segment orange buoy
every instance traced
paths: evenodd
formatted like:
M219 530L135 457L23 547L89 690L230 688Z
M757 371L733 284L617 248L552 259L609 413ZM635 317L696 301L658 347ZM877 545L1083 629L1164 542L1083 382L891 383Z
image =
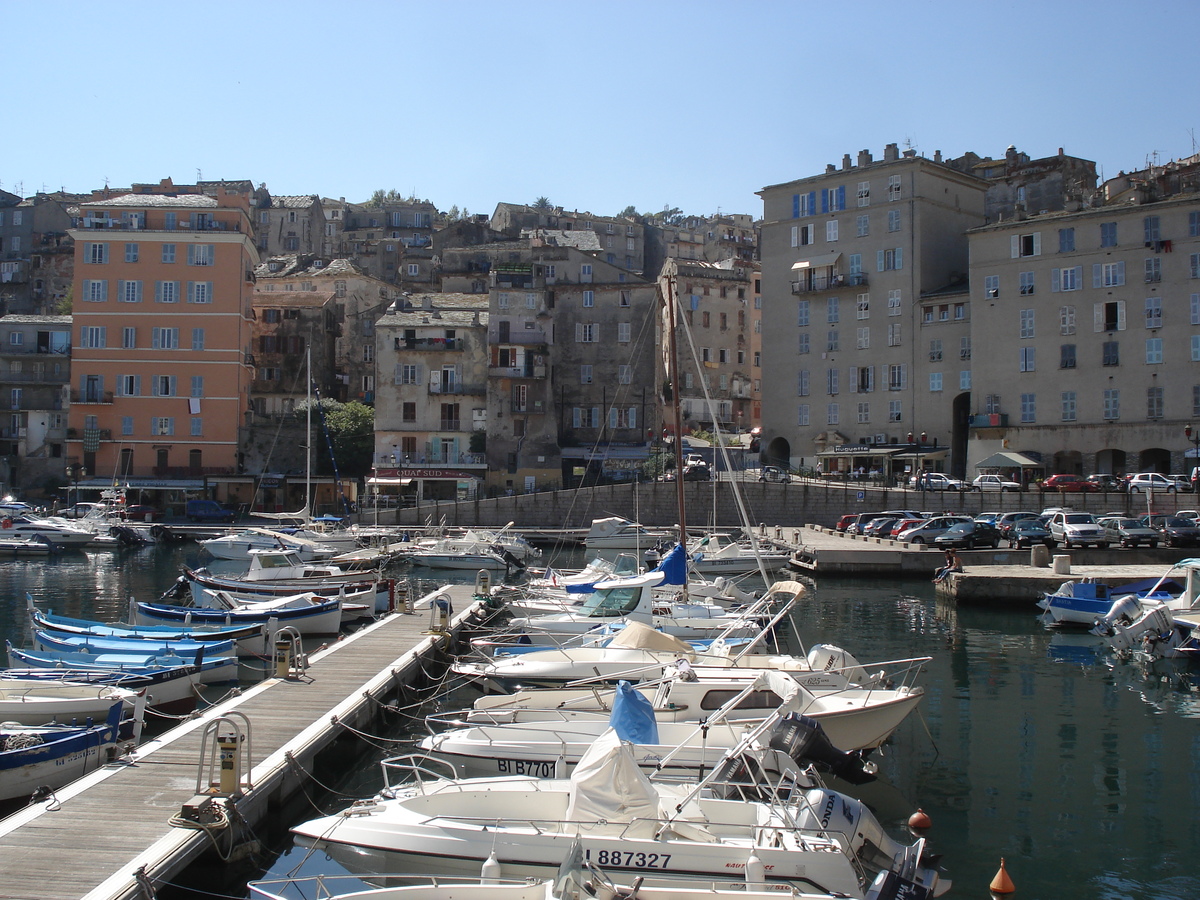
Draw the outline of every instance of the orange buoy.
M925 830L931 827L931 819L920 807L916 812L911 815L908 821L908 826L913 829L918 830Z
M1006 870L1004 857L1000 860L1000 868L990 883L989 888L992 893L1004 895L1014 893L1016 889Z

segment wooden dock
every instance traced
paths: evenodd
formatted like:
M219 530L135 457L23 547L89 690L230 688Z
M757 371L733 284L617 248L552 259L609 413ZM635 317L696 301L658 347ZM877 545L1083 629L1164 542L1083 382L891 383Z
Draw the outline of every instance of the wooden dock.
M420 610L413 615L393 614L311 655L305 676L294 679L271 678L138 748L131 756L105 767L56 792L56 802L40 802L0 821L0 898L55 900L149 900L149 889L163 884L214 844L204 831L170 824L195 794L205 727L217 717L236 710L250 721L250 789L230 803L252 828L306 782L315 754L351 728L367 730L384 702L419 671L421 657L434 653L448 638L430 634L430 612ZM456 612L451 627L458 630L475 614L471 586L444 587Z

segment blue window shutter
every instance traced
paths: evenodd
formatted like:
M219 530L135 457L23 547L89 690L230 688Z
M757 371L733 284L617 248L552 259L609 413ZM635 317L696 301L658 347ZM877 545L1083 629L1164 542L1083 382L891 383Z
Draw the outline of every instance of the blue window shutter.
M1061 271L1057 268L1052 269L1051 286L1051 291L1056 292L1060 291Z
M1093 264L1092 269L1092 284L1093 288L1099 288L1103 286L1102 273L1102 264Z
M896 248L895 255L895 269L899 270L903 268L903 252L902 248Z
M821 212L826 214L829 210L829 193L828 189L821 189Z
M808 214L811 215L815 214L816 204L816 191L811 191L808 196L809 200L808 205Z
M141 382L142 375L135 375L134 380L134 396L141 396L142 393Z
M798 218L800 215L800 196L800 194L793 195L793 218Z
M885 263L885 253L882 249L877 252L877 271L881 272L884 271Z
M845 210L845 202L846 198L845 193L845 186L839 186L837 189L837 210Z

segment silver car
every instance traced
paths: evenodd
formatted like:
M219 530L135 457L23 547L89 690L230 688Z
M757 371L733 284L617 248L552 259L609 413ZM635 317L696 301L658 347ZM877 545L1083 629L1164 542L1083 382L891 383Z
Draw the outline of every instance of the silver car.
M937 516L923 521L903 531L897 536L898 540L911 543L932 543L935 538L943 534L956 524L973 521L967 516L949 515L951 516Z
M1135 547L1143 544L1152 548L1157 547L1163 536L1156 530L1146 525L1134 518L1122 516L1114 516L1100 519L1098 523L1103 530L1106 538L1110 543L1125 547Z

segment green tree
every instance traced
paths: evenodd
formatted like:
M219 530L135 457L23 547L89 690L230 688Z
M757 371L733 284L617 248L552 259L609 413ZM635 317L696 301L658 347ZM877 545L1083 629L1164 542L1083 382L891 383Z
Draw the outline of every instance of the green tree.
M618 217L625 217L637 219L640 215L634 205L629 205L618 214Z
M460 220L460 211L457 205L455 203L449 210L446 215L448 220L452 222Z
M532 208L540 210L547 210L552 208L552 204L548 197L543 196L539 196L532 205Z
M378 188L372 195L365 205L370 207L379 208L386 204L404 202L407 198L395 189L384 190Z
M55 304L54 311L54 315L72 315L73 309L73 283L68 289L65 295Z
M323 397L320 404L339 474L344 478L355 478L367 475L371 471L374 447L374 409L357 401L345 403ZM320 416L314 408L313 424L314 459L317 475L333 475L333 462L326 451L326 443L320 427ZM305 415L306 406L302 403L297 405L295 414L301 417Z

